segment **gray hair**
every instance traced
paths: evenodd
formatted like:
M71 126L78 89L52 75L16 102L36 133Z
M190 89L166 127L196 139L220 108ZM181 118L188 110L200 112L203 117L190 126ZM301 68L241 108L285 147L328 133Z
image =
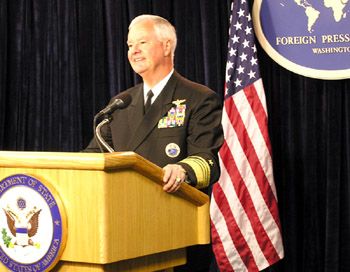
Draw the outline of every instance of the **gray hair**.
M139 23L147 21L150 21L154 23L154 29L156 34L160 41L169 40L170 40L171 46L171 53L173 58L174 58L177 41L176 31L173 25L168 21L162 17L154 15L146 14L142 15L140 15L134 18L131 22L128 29L130 30L133 26Z

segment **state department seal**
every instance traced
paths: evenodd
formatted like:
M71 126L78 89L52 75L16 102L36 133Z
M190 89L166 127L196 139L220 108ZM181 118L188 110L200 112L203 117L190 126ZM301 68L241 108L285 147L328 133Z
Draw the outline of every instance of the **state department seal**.
M11 271L47 271L53 268L58 261L64 249L66 241L66 217L63 205L57 193L49 183L40 181L34 177L22 174L17 174L8 177L0 181L0 229L1 233L0 242L0 261Z

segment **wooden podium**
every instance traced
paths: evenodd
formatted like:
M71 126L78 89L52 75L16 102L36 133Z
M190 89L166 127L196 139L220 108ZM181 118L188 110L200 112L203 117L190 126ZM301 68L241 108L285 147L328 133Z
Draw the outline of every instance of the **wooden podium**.
M186 263L185 247L192 245L210 243L209 230L209 196L184 183L177 193L165 193L162 188L162 169L133 152L99 153L74 153L20 152L0 151L0 180L15 174L21 174L32 175L50 183L58 193L64 205L67 217L67 239L66 246L58 264L54 267L52 271L77 271L81 272L110 271L155 271L169 268ZM0 262L0 271L6 271L5 267Z

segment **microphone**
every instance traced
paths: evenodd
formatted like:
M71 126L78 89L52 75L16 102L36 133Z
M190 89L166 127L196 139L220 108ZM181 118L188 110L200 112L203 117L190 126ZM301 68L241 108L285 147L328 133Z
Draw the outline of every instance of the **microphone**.
M110 114L112 113L116 110L119 109L123 109L129 106L129 103L130 105L132 99L130 95L126 93L120 93L120 94L116 96L112 102L110 103L96 115L99 115L97 116Z
M95 135L96 141L102 153L104 152L103 146L108 151L112 153L114 149L108 145L108 144L103 138L101 134L101 129L104 125L109 123L112 119L111 113L118 109L123 109L127 107L128 107L131 102L132 99L130 94L125 93L121 93L115 97L112 102L108 104L105 108L95 115L93 123L94 135ZM97 121L103 114L104 118L98 125L96 125Z

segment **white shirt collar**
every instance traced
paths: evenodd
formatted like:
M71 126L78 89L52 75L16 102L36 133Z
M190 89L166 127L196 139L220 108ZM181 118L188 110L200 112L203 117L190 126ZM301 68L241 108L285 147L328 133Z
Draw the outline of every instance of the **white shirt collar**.
M148 100L147 99L147 94L150 89L152 89L152 91L154 95L152 98L151 103L153 103L158 96L159 96L161 92L164 88L167 83L172 75L174 71L174 69L172 69L171 72L158 83L152 88L151 88L148 86L144 83L143 85L143 89L144 101Z

